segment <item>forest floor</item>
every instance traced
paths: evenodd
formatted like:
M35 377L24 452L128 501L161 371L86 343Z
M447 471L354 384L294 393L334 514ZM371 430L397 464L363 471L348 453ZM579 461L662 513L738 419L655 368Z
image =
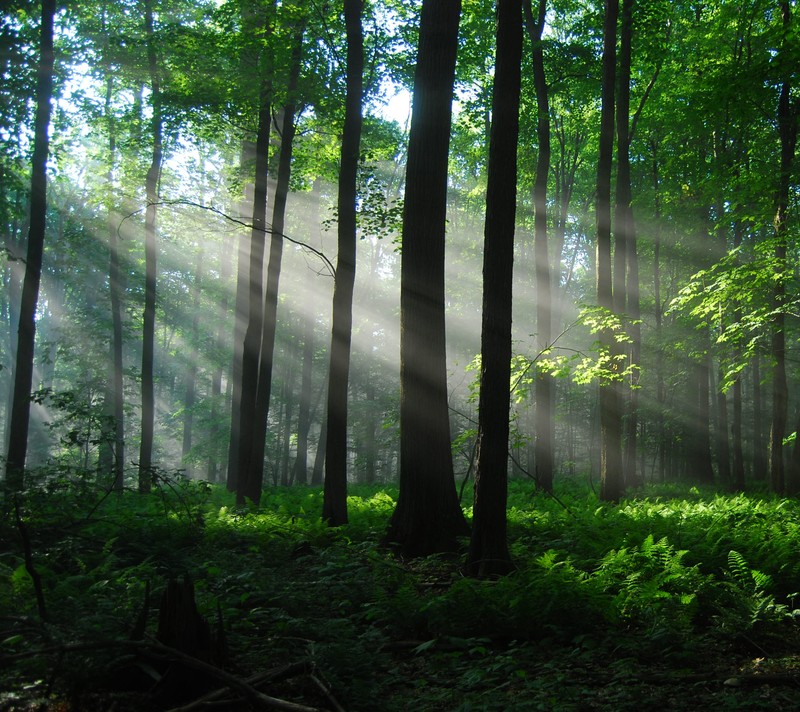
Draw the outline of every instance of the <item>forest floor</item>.
M525 482L510 483L509 539L517 570L501 580L479 581L462 576L460 555L404 560L379 545L397 496L394 487L354 487L349 499L350 525L331 531L319 520L322 492L316 488L269 489L260 509L236 510L227 494L215 487L164 477L151 495L106 495L86 483L54 481L21 497L18 512L10 502L0 527L0 710L145 710L260 709L357 711L430 710L795 710L800 699L800 615L793 605L800 586L800 504L763 494L725 495L681 487L651 489L615 506L601 505L590 490L565 483L552 499ZM200 618L190 607L164 603L168 580L191 581ZM168 629L199 622L197 640L169 638ZM204 662L186 657L190 642Z

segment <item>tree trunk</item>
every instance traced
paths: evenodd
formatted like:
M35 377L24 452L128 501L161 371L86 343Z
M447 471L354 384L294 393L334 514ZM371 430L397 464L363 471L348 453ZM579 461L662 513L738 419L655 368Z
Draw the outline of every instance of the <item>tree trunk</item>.
M112 324L112 337L110 347L110 370L105 399L106 415L109 419L105 437L110 451L109 464L113 473L112 487L116 491L122 491L124 484L124 451L123 330L122 302L124 291L124 277L120 265L120 243L117 233L117 227L112 219L112 206L115 195L116 176L115 171L117 146L116 135L116 120L113 114L112 104L114 80L111 62L107 59L104 70L106 74L106 90L104 112L108 135L109 164L107 174L108 206L109 290ZM108 51L108 30L105 15L107 9L104 4L104 14L105 50Z
M353 292L355 279L357 231L356 218L357 183L362 117L364 45L361 17L363 0L344 0L344 9L347 32L347 53L345 113L338 187L338 248L333 303L329 383L327 407L327 429L324 493L322 515L331 527L347 524L347 402L349 379Z
M283 434L280 441L281 445L280 458L276 463L280 471L280 484L285 487L290 486L289 473L289 466L294 396L293 390L294 384L294 354L295 346L294 342L287 347L290 357L287 364L285 379L282 390L282 398L284 405Z
M222 404L222 392L223 366L221 361L214 369L211 382L211 400L209 440L211 445L209 455L207 470L207 479L211 482L222 482L222 475L219 465L220 450L218 444L220 429L220 412ZM217 353L221 355L225 352L225 333L229 319L229 304L228 289L223 289L219 304L219 320L215 337L216 349ZM223 243L220 247L220 284L227 285L231 272L231 255L227 245Z
M778 493L783 493L785 486L783 443L786 433L788 405L788 388L786 370L786 281L792 275L787 263L787 238L788 232L787 217L791 189L792 171L798 131L798 100L791 101L791 81L787 78L782 83L778 107L777 118L780 142L780 168L778 186L775 198L775 279L773 297L774 317L772 327L771 352L773 361L772 418L770 433L770 453L769 464L771 488ZM785 34L792 30L791 3L785 0L780 3ZM785 51L782 47L779 57L785 65L784 71L789 72L791 68L783 57Z
M760 353L755 353L752 365L753 391L753 440L752 444L753 472L754 479L765 480L768 471L767 444L765 440L764 419L764 411L761 369L761 360Z
M261 307L263 296L262 274L266 219L269 144L271 125L271 102L272 90L269 53L263 50L270 35L272 18L267 7L244 2L240 9L242 25L246 33L256 36L263 31L264 41L259 45L246 45L239 57L240 73L244 76L257 69L260 80L258 100L258 121L255 142L243 139L240 154L240 168L243 177L252 166L253 183L245 182L240 207L242 217L248 216L251 226L249 239L241 236L238 242L238 253L233 352L231 375L231 412L226 485L229 492L238 490L243 439L252 439L252 410L257 378L257 351L262 321ZM257 316L251 320L250 308L257 309ZM254 257L251 250L255 244L258 254ZM252 332L248 341L248 328ZM248 390L242 391L246 383Z
M31 175L30 219L25 271L20 306L12 401L9 430L10 435L6 464L6 487L9 492L20 491L24 485L24 471L27 453L30 412L30 399L33 376L36 320L47 213L47 166L49 151L49 132L53 81L54 51L53 47L55 0L42 0L40 39L40 56L36 89L36 109L34 123L34 140Z
M315 317L310 311L305 316L305 326L303 340L303 360L301 377L300 398L298 417L297 452L293 468L292 481L297 484L302 485L308 484L308 438L311 422L311 408Z
M497 37L486 202L483 273L483 292L478 439L474 490L473 527L466 569L472 575L482 577L505 575L513 569L506 537L507 476L509 428L513 264L517 181L517 154L523 29L521 0L497 0ZM544 21L544 2L540 2L539 23ZM546 183L546 165L537 168L537 185L540 179L539 170L544 170ZM542 254L537 253L537 272L538 276ZM545 243L544 270L548 271ZM541 197L542 186L538 184L537 197Z
M228 487L235 483L238 502L243 503L245 495L254 498L243 490L249 476L252 447L260 346L263 323L263 268L266 230L267 190L269 145L272 116L270 100L271 90L269 83L264 81L260 93L260 103L255 155L255 173L253 194L252 223L249 251L249 268L247 310L248 315L242 349L241 374L241 385L238 393L239 413L231 429L231 443L237 445L236 456L229 463ZM260 485L256 496L260 498Z
M743 491L745 486L745 472L743 448L742 419L742 373L738 372L732 386L732 422L731 426L732 450L732 488L737 491ZM738 220L733 224L734 248L740 248L742 241L742 223ZM737 307L734 318L738 323L742 317L741 309ZM741 348L736 345L734 358L738 360L741 358Z
M652 140L650 144L653 161L652 166L652 180L655 197L654 216L654 225L653 288L654 292L656 359L655 365L656 387L656 409L655 436L657 451L657 463L656 470L659 481L664 481L666 473L666 442L667 436L664 413L666 406L666 391L664 375L664 349L662 345L663 314L664 310L661 295L661 212L659 163L657 156L658 144L656 140Z
M614 135L614 105L616 62L616 31L619 6L618 0L605 0L604 39L603 47L601 119L597 177L596 210L597 250L596 264L598 305L613 313L615 304L612 288L611 227L611 182ZM611 377L604 377L600 384L600 461L601 501L617 502L621 496L623 489L621 444L621 416L619 386L615 371ZM618 346L610 329L604 329L600 335L601 345L613 359L618 353Z
M401 291L401 402L400 407L401 469L398 501L387 530L386 541L399 545L406 555L424 555L457 549L457 538L470 532L456 493L451 448L446 365L444 270L448 158L455 65L461 5L460 0L423 0L408 150L402 236Z
M138 484L140 492L150 492L151 486L155 407L154 382L154 359L157 267L156 232L158 189L163 153L160 85L154 36L152 0L144 0L148 63L151 81L152 123L152 157L146 180L145 247L145 301L143 319L141 382L141 436L139 458L139 477Z
M704 336L703 352L693 367L695 379L693 386L693 391L695 395L695 417L691 432L689 436L693 446L690 452L689 471L689 475L693 481L705 484L714 484L714 475L711 454L710 427L710 375L711 377L708 335L707 331Z
M541 39L546 15L546 0L539 0L537 17L534 18L530 0L525 0L524 9L528 33L532 44L533 73L537 104L537 128L538 154L533 194L534 208L534 252L536 283L536 302L537 350L544 354L551 345L552 333L552 291L547 226L547 188L551 155L551 140L548 90L545 72L544 55ZM551 493L553 486L554 456L554 399L555 383L552 375L537 369L534 387L535 408L534 421L535 443L534 448L536 485Z
M721 483L730 488L732 484L731 475L731 461L730 444L728 435L729 423L727 398L722 386L725 375L721 365L718 371L718 379L716 391L717 421L716 438L716 448L718 476Z
M196 401L197 381L199 350L199 325L201 274L201 268L203 260L203 250L200 246L197 255L193 288L194 294L192 311L191 332L191 341L189 350L190 362L186 370L182 451L182 460L187 477L193 476L194 468L188 461L193 441L194 409Z
M271 391L277 321L278 295L282 256L284 224L290 177L297 102L296 95L302 56L303 28L299 27L295 35L290 73L287 89L287 101L284 107L277 176L270 232L270 246L266 286L263 305L263 326L260 332L259 356L251 438L249 442L242 442L241 449L249 448L246 467L240 466L237 500L241 505L248 498L257 505L260 501L263 479L265 446Z

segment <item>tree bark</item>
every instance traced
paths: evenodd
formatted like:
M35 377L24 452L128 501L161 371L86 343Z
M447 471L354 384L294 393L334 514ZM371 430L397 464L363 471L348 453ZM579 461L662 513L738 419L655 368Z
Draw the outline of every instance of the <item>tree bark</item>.
M534 254L536 281L536 303L537 349L542 354L551 346L552 332L552 289L548 243L547 212L547 189L551 156L551 137L548 90L545 72L544 55L541 39L546 15L546 0L539 0L536 19L534 18L530 0L525 0L524 7L527 29L532 45L533 70L537 104L537 128L538 154L533 193L534 209ZM554 471L554 400L555 382L552 375L537 369L534 391L535 407L534 419L535 441L534 448L536 484L547 492L552 492Z
M191 341L189 351L190 362L186 369L184 404L184 414L182 448L182 461L187 476L193 476L194 467L188 461L193 442L194 410L197 397L197 380L199 351L198 347L199 339L199 325L201 274L201 268L203 260L203 250L201 246L197 253L193 289L194 293L192 309L191 334Z
M461 0L424 0L421 12L419 46L414 84L413 105L409 138L402 236L401 293L401 400L400 408L401 466L398 501L386 535L387 542L397 544L406 555L424 555L457 549L457 538L469 532L455 489L450 433L446 363L444 270L448 156L454 79Z
M476 461L472 534L466 568L471 575L482 577L505 575L513 569L506 537L507 478L509 427L513 268L517 181L517 156L523 27L521 0L497 0L496 60L494 77L484 236L483 292L478 440ZM544 2L540 3L539 22L544 20ZM537 275L540 266L537 253ZM536 197L541 196L541 184Z
M239 485L237 492L237 502L243 504L246 498L259 505L264 473L264 456L271 391L277 321L278 295L281 268L286 205L289 189L297 103L296 95L302 58L303 28L299 27L295 33L289 79L287 87L287 100L283 110L283 118L276 184L270 232L270 246L267 270L267 280L262 310L263 326L260 332L259 356L252 422L252 435L249 441L242 441L240 450L249 449L246 458L240 458Z
M614 138L614 105L616 62L616 31L619 8L618 0L605 0L604 39L603 45L601 118L597 176L596 205L597 255L596 260L598 305L615 314L612 284L611 229L611 181ZM621 416L619 387L616 378L606 377L600 382L600 427L601 431L600 460L601 500L613 502L618 501L623 492L621 438ZM600 335L601 345L613 359L618 354L619 350L611 330L605 328ZM616 376L616 369L612 366L612 375Z
M20 491L24 485L24 471L27 453L30 407L34 362L36 309L38 304L47 213L47 166L49 151L49 132L53 88L55 0L42 0L40 36L40 54L36 90L36 108L34 122L34 141L31 176L30 220L24 278L20 306L11 413L9 430L10 436L6 464L6 487L9 492Z
M138 486L140 492L149 492L151 488L155 408L154 379L154 357L156 308L157 254L156 241L158 186L163 155L161 101L154 33L152 0L144 0L148 64L151 82L152 122L152 157L146 180L145 245L145 301L143 317L142 357L141 374L141 435L139 457L139 473Z
M347 523L347 402L349 383L353 291L355 282L357 230L356 217L357 184L362 118L364 43L361 15L363 7L363 0L343 0L347 37L347 51L345 112L338 186L338 249L333 301L332 326L327 407L327 429L324 490L322 516L330 526L339 526Z
M787 78L782 82L777 115L780 144L780 169L775 201L775 283L773 295L774 316L772 325L771 352L773 363L772 396L772 419L770 431L770 451L769 464L771 488L778 493L783 493L786 483L783 450L783 443L786 433L788 406L788 388L786 370L786 282L791 273L787 261L788 228L787 224L793 164L798 132L798 102L791 97L791 81ZM780 3L784 32L788 34L792 26L791 3L785 0ZM790 66L785 66L784 71L790 72Z
M618 164L617 173L616 217L615 256L622 253L615 267L623 271L617 283L623 294L619 296L615 288L615 301L619 313L627 312L630 322L628 330L631 341L628 347L629 364L632 368L628 390L624 391L624 384L620 383L620 390L625 393L626 413L624 420L623 482L627 487L640 485L640 477L636 470L636 459L638 432L638 410L639 406L638 367L641 357L641 329L638 322L640 313L638 256L636 230L632 205L630 153L631 131L630 124L630 95L634 0L623 0L621 7L619 77L619 92L616 115Z
M308 438L311 422L312 377L313 373L314 347L314 335L315 319L313 313L309 312L305 316L305 326L303 340L303 360L301 376L300 399L298 418L297 449L296 457L293 468L292 481L299 485L308 485ZM310 305L306 305L307 310Z

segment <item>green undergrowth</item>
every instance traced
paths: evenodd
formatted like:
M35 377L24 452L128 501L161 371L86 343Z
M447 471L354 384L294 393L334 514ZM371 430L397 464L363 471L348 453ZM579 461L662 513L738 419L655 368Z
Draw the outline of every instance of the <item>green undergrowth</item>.
M101 671L110 667L107 649L92 650L91 642L127 638L143 606L150 611L148 630L154 635L160 596L168 579L189 575L194 582L200 611L212 621L221 616L231 654L230 669L242 676L301 659L311 661L346 709L624 709L649 700L655 705L682 686L681 671L707 670L709 682L696 682L684 709L711 704L731 709L780 709L781 689L723 687L722 682L750 660L769 660L793 670L798 649L796 596L800 586L800 507L795 499L670 488L646 491L615 506L601 504L590 491L565 483L553 497L535 491L528 482L511 482L509 494L509 540L516 571L500 580L479 581L463 576L461 555L444 555L406 561L379 545L398 495L395 487L351 487L348 525L331 530L320 519L322 492L317 488L269 489L260 507L237 508L228 492L215 486L163 476L152 494L107 494L83 481L54 481L25 493L17 502L44 597L47 621L42 621L13 505L8 501L0 532L0 647L0 709L12 709L23 688L50 697L97 688ZM289 687L279 693L302 703L308 691ZM64 648L78 641L87 644L79 650Z

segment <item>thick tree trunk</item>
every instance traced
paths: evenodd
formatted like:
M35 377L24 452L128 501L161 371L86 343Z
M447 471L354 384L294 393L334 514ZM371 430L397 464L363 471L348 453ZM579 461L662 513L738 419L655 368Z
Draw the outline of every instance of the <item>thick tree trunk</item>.
M154 375L154 357L155 335L157 263L156 232L158 189L163 153L160 85L154 34L152 0L145 0L145 20L148 62L151 82L152 122L152 157L146 180L145 245L145 300L143 318L142 356L141 373L141 435L139 457L139 473L138 486L140 492L149 492L151 488L152 463L155 413Z
M455 489L451 448L446 365L444 270L448 156L456 53L461 6L460 0L423 0L408 151L402 237L401 294L401 400L400 408L401 452L400 492L386 537L388 542L397 544L408 555L424 555L458 548L457 538L469 532Z
M47 214L47 166L49 151L48 133L50 124L54 57L53 41L56 0L42 0L40 39L40 56L36 89L36 109L34 121L34 142L31 173L30 219L24 278L20 306L11 413L9 420L9 444L6 463L6 489L11 492L21 490L24 485L24 471L27 453L30 416L30 398L33 380L36 312L38 302Z
M610 311L614 311L612 283L611 230L611 181L614 138L614 105L616 62L616 31L619 6L618 0L605 0L605 6L600 139L598 159L596 201L597 257L596 259L598 305ZM604 501L616 502L622 496L623 487L621 441L621 406L618 380L605 377L600 385L600 475L601 485L600 498ZM611 330L605 328L600 334L601 344L613 359L619 350Z
M347 401L349 381L353 291L355 282L357 230L356 219L357 181L361 134L364 54L364 41L361 17L363 0L344 0L344 8L347 37L347 52L345 114L338 186L338 249L333 304L328 397L327 404L327 429L324 493L322 515L331 527L347 524Z
M509 426L513 264L517 182L517 156L523 27L521 0L498 0L496 60L493 91L484 237L483 290L478 440L476 461L472 534L466 568L471 575L485 577L504 575L513 569L506 537L507 475ZM544 5L542 1L539 19L544 20ZM547 273L545 244L545 269Z

